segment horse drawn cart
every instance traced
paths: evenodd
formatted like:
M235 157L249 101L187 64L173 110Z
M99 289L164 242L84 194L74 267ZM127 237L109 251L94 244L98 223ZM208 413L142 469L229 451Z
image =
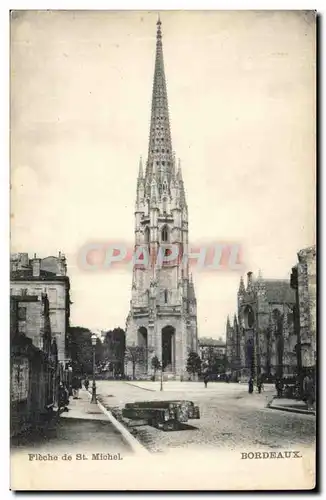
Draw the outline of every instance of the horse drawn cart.
M143 423L145 425L150 425L165 431L170 430L176 430L180 428L180 424L186 423L190 420L195 419L200 419L200 414L199 407L194 405L194 403L190 401L179 400L177 401L148 401L131 403L127 403L122 411L123 417Z

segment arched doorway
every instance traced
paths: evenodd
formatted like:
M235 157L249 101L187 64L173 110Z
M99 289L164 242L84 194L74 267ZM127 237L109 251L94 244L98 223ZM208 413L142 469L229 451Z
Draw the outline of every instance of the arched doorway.
M148 357L148 333L146 328L141 326L138 330L138 347L142 348L141 352L139 352L138 357L139 357L138 361L141 372L146 373L147 373Z
M163 370L170 371L175 371L175 328L167 324L162 330L162 360Z

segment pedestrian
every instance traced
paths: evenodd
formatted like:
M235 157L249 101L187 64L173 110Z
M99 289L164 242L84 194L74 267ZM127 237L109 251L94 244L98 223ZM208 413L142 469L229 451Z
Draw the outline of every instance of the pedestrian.
M262 382L260 377L258 377L257 380L257 386L258 392L260 395L262 388Z
M61 413L70 411L67 407L69 403L69 393L67 389L64 384L61 381L59 385L58 398L58 416Z
M250 378L248 384L248 390L249 394L252 394L253 392L253 380L254 379Z
M84 381L84 383L85 389L88 390L89 384L89 380L87 374Z
M305 398L308 410L312 408L315 400L314 395L314 386L313 381L311 376L307 376L307 379L305 385Z
M207 388L207 385L209 380L209 376L206 374L205 373L204 380L205 388Z
M282 397L283 393L283 387L284 387L282 379L278 378L277 379L275 385L277 393L277 397L280 398Z
M81 387L81 380L79 376L75 375L74 374L72 381L73 399L78 399L79 394L79 390Z

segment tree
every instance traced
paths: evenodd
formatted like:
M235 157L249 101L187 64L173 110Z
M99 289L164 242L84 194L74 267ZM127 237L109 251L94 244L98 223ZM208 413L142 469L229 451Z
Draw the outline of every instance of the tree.
M92 346L91 337L92 333L89 329L82 327L77 326L75 327L70 327L68 331L68 340L67 342L68 352L71 358L73 371L79 373L92 373Z
M161 364L157 356L156 355L152 358L151 363L151 365L154 371L154 379L155 381L156 372L161 368Z
M199 355L195 352L190 352L187 361L187 368L186 366L187 371L193 375L200 373L201 369L201 360Z
M132 364L132 378L135 379L135 374L136 366L137 364L142 365L146 365L148 357L148 354L151 350L144 346L137 346L133 344L126 347L125 356L126 361L130 361Z
M125 343L125 332L122 328L118 327L108 331L105 334L105 338L103 344L103 366L110 366L114 374L119 373L122 375L124 372Z
M205 359L202 364L203 364L203 369L206 373L215 374L225 374L229 366L226 354L222 355L215 350L213 346L209 346L206 353Z

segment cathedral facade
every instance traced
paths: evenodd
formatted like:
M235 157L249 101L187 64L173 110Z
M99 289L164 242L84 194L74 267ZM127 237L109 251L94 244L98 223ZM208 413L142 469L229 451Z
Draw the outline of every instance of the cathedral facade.
M197 329L197 306L194 285L186 258L188 246L188 209L180 162L176 166L176 159L172 148L166 83L164 67L161 25L160 19L157 23L157 34L149 145L146 165L140 160L137 184L135 211L135 255L139 257L133 267L132 292L129 312L126 323L126 346L142 347L146 354L143 362L137 362L136 375L150 376L153 372L152 359L155 355L162 364L165 373L174 378L182 378L185 374L189 352L198 350ZM130 361L126 366L127 374L132 375L132 369Z

